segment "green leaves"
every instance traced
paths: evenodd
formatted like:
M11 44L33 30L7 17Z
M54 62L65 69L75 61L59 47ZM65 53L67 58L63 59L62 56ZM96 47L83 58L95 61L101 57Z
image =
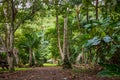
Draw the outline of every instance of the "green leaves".
M82 0L70 0L70 2L74 5L78 5L82 3Z
M108 43L112 40L110 36L106 35L106 36L102 38L104 39L97 37L99 36L96 36L91 39L89 39L85 45L86 47L95 46L99 45L100 44L102 40L106 43Z
M95 36L95 37L87 41L88 42L84 44L84 46L89 48L93 46L95 46L99 44L100 44L101 41L99 40L102 40L97 37L99 36Z
M87 8L90 4L91 6L91 0L82 0L83 5L87 6Z
M99 63L103 68L104 66L104 70L100 71L97 75L99 76L106 77L120 77L120 66L113 64L109 64Z
M112 40L110 36L106 35L107 36L103 37L104 42L108 43Z
M89 28L93 25L91 24L87 24L83 27L88 28Z

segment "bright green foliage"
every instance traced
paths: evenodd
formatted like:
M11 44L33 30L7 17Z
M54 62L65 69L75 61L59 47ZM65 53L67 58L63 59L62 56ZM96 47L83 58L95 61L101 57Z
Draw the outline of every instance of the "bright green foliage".
M59 66L56 64L45 63L42 65L46 67L48 66L48 67Z
M21 71L26 70L31 70L33 68L15 68L15 71L18 71L23 70Z

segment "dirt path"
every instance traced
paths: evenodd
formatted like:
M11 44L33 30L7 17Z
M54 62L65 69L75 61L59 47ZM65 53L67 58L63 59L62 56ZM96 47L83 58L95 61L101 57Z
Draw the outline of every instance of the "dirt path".
M64 70L60 67L42 67L38 68L34 68L31 70L23 71L19 71L12 73L4 73L0 74L0 80L120 80L120 79L113 79L103 78L97 77L95 72L86 73L78 74L74 74L70 71L72 70Z

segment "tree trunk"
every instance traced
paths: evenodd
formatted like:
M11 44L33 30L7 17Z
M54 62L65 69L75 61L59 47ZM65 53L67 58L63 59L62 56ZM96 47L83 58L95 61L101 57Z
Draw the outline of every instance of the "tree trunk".
M80 22L79 13L77 13L78 24L78 28L80 31Z
M64 16L64 36L63 40L64 38L63 47L63 52L64 56L63 63L63 69L68 69L72 68L70 61L68 57L68 41L67 36L68 38L67 31L67 22L68 22L67 18L68 20L67 16L68 15Z
M6 40L7 38L6 42L7 54L7 58L9 66L9 68L10 72L14 71L14 61L13 48L13 41L14 37L13 32L10 25L9 24L8 22L6 26L7 28L7 30L6 37L7 35Z
M99 4L98 0L96 0L96 20L98 20L98 2Z
M58 46L62 60L63 64L62 67L63 65L63 69L67 69L72 68L69 58L69 50L68 47L69 49L68 45L67 34L67 16L68 15L64 16L64 37L63 41L64 39L63 44L63 48L61 48L60 35L60 33L58 21L59 17L58 19L58 7L57 5L56 10L56 25L58 37ZM58 6L58 1L57 0L56 3ZM63 50L62 51L62 49L63 49Z
M61 46L60 35L59 24L58 25L59 20L57 19L59 19L58 14L58 9L56 9L56 26L57 30L58 42L58 46L62 60L63 62L64 57L63 52Z
M37 62L34 51L33 50L33 54L34 64L37 65Z
M89 21L89 10L87 6L87 13L86 11L87 15L86 13L87 24Z
M18 51L15 47L13 50L14 58L15 56L16 66L20 65L19 64L19 62Z
M76 16L78 21L77 26L78 24L78 30L80 30L80 16L79 18L80 10L80 6L78 5L76 5L76 10L77 16Z
M14 45L14 6L15 8L13 0L11 0L10 3L10 8L11 16L11 20L10 33L10 47L9 45L10 49L9 47L10 51L8 51L8 59L10 59L10 61L9 65L10 63L9 67L10 71L14 71L14 57L13 53Z
M7 57L9 66L9 69L11 72L14 71L14 64L13 60L14 62L13 58L14 60L13 56L14 57L13 53L14 43L14 6L15 8L13 1L13 0L7 2L7 6L8 7L4 8L4 13L6 21L6 36L5 34L6 38L5 36L6 41L5 39L6 45L6 47L7 51L6 49L7 53ZM9 16L11 17L8 17Z
M32 48L29 48L29 66L32 66L32 56L33 58L32 52Z
M83 58L82 60L83 53L79 53L79 54L76 59L76 65L77 65L81 64L79 63L82 62Z
M13 58L14 60L13 56L14 57L13 53L14 43L14 34L16 30L17 30L20 25L21 24L27 19L29 18L27 17L30 17L34 15L37 10L38 11L39 10L38 7L35 11L34 9L35 12L33 13L30 12L29 15L19 20L18 24L17 22L15 28L14 27L15 13L16 15L15 8L15 3L14 5L15 0L6 0L4 1L6 6L4 8L4 13L6 21L5 23L6 25L6 29L5 38L7 55L10 72L11 71L15 70L14 69L14 65L13 62L14 64L13 60L14 62Z

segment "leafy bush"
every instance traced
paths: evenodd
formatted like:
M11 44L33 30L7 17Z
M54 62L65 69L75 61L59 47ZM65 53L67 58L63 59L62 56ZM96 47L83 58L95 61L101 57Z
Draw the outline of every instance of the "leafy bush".
M100 71L98 74L98 76L107 77L120 77L120 66L118 65L113 64L109 64L99 63L103 68L104 66L104 70Z

